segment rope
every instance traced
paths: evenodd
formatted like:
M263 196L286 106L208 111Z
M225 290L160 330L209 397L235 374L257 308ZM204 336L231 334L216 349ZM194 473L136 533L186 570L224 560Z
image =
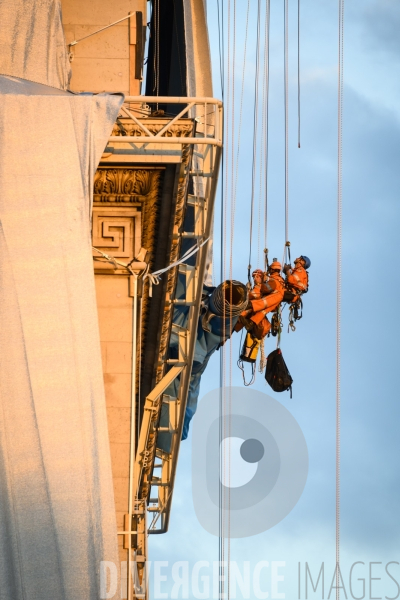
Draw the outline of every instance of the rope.
M289 202L288 169L288 0L284 0L284 104L285 126L285 241L287 242L289 238Z
M180 259L170 264L169 266L149 274L150 275L158 279L160 275L161 275L169 270L174 267L185 262L189 258L199 251L209 240L210 238L205 239L200 245L196 245L191 247L184 253Z
M344 0L339 0L338 47L338 176L337 199L337 312L336 317L337 325L336 348L336 600L340 599L339 579L340 551L340 463L341 456L340 452L341 446L340 432L341 390L341 297L342 275L342 141L343 119L343 71L344 29Z
M126 16L90 34L72 42L68 44L69 48L84 40L101 32L133 16L133 14L130 14Z
M261 113L262 113L261 136L261 145L259 175L258 207L257 236L257 257L260 257L260 248L261 226L262 220L261 216L262 204L265 212L265 197L262 203L263 189L263 176L265 179L265 172L263 168L263 163L266 146L265 136L266 120L265 102L266 90L266 64L267 56L266 46L267 40L265 36L264 40L263 65L262 90L262 99L261 104L262 108ZM265 185L264 187L264 193L265 191Z
M244 49L244 53L242 73L242 82L240 100L239 116L238 135L237 144L236 163L233 169L233 173L235 173L235 180L233 188L232 201L231 224L230 250L231 262L232 262L234 239L234 233L236 205L239 164L239 160L242 124L243 104L245 72L247 53L248 27L250 3L250 0L248 0L247 7L245 31ZM232 278L232 274L230 270L229 278ZM229 269L233 269L231 265Z
M248 301L247 289L240 281L232 280L220 284L212 293L210 301L215 309L215 314L218 316L223 316L228 310L231 317L238 317L243 311L247 307ZM228 287L232 290L234 286L237 294L240 294L242 301L238 304L233 304L231 299L230 303L226 298L225 291Z
M260 342L260 352L259 371L261 373L263 373L265 369L267 362L265 354L264 337Z
M298 15L297 23L298 27L297 32L297 72L298 94L298 148L300 148L300 119L301 115L300 106L300 0L298 0Z
M254 199L255 177L256 162L257 142L258 107L259 70L259 51L260 43L259 45L260 33L260 0L258 0L257 23L256 50L256 62L255 85L254 115L253 120L253 144L252 167L251 203L250 222L250 231L249 254L249 272L251 268L252 244L253 217L254 215Z
M221 480L221 473L223 473L223 461L224 457L221 447L224 433L223 429L224 399L224 347L222 347L220 357L220 384L219 407L219 443L218 447L219 467L219 489L218 493L219 499L219 535L218 540L219 574L220 578L219 587L219 598L223 597L221 590L221 583L223 573L221 568L223 553L223 512L222 508L223 502L223 486ZM224 4L223 0L220 7L219 0L217 0L218 18L219 49L220 63L221 93L222 100L224 103L224 81L225 77L224 72L224 16L223 8ZM222 175L221 185L220 236L221 268L220 266L220 280L224 281L224 262L225 258L224 245L224 178ZM223 145L221 163L222 173L224 173L225 150ZM223 130L222 135L224 140L225 133L224 120L222 126ZM220 9L221 11L221 20L220 17Z
M153 60L154 80L153 93L154 91L157 97L159 94L159 33L160 19L159 15L160 11L160 0L154 0L154 28L155 36L154 53ZM158 110L158 103L157 108Z
M166 267L152 273L148 272L148 264L143 276L143 283L148 277L150 286L149 291L149 296L152 297L152 285L158 285L160 281L160 276L171 269L183 263L197 252L208 242L210 238L208 238L199 245L196 245L186 251L179 260L172 263ZM101 251L97 248L92 246L92 249L101 254L103 258L114 265L115 268L121 267L126 268L129 272L133 273L131 265L135 260L135 258L128 264L118 261L113 257Z
M251 366L252 371L251 374L251 378L249 382L246 382L244 367L243 362L244 361L238 360L237 364L239 368L242 372L242 376L244 385L247 387L252 386L255 381L256 375L256 371L255 366L253 363Z
M232 378L232 344L229 344L229 378L228 401L228 463L228 501L227 512L228 516L227 531L227 599L230 600L230 581L231 543L230 539L231 529L230 513L231 509L231 489L230 485L231 479L231 410L232 400L231 396ZM232 170L231 177L231 227L230 236L232 245L232 236L234 229L234 220L235 216L233 203L234 169L235 122L235 75L236 53L236 0L233 0L233 37L232 44L233 48L232 69L232 107L231 124L232 136L231 159L231 166ZM229 332L232 332L232 321L235 311L233 307L233 283L232 279L233 263L233 253L231 250L229 265L230 290L229 307ZM247 290L243 287L244 297L247 304Z
M265 70L264 74L265 82L265 105L263 108L263 114L265 114L266 123L265 128L264 148L265 158L265 186L264 231L264 240L265 270L267 270L268 262L267 237L268 213L268 169L269 147L269 76L270 54L270 0L267 0L266 9L265 32L265 59L264 66Z
M160 37L160 0L157 0L157 31L156 35L157 53L157 81L156 94L158 97L159 93L159 76L160 70L159 53L159 49L160 43L159 45ZM158 108L158 103L157 105L157 110Z
M173 16L176 39L178 57L179 67L179 71L181 87L181 92L183 96L183 94L185 77L182 75L181 54L179 41L179 37L177 25L176 14L176 9L175 0L173 0L174 9L174 16Z
M225 598L225 567L224 567L226 547L225 518L226 514L225 510L226 504L226 464L227 460L225 444L223 442L223 472L222 505L221 538L221 570L220 593L221 598ZM227 91L225 103L226 109L226 123L228 124L229 120L229 112L231 108L230 98L231 80L230 65L231 59L230 55L231 51L231 2L228 0L227 6L228 10L227 19L227 66L226 70L227 86ZM224 250L223 263L224 274L226 271L226 247L227 225L227 213L226 198L229 197L229 181L228 177L230 129L228 125L225 130L225 138L224 142L226 147L225 175L225 203L223 237L223 246ZM226 351L224 346L222 352L223 400L222 413L223 421L223 441L229 436L226 430L226 417L227 413L226 400ZM224 303L223 312L223 335L225 340L226 334L226 307Z
M224 71L222 58L223 54L223 51L221 47L221 41L222 37L221 33L220 14L219 0L217 0L218 29L219 49L220 74L221 95L222 94L223 95L224 82L223 80L224 78L223 73Z

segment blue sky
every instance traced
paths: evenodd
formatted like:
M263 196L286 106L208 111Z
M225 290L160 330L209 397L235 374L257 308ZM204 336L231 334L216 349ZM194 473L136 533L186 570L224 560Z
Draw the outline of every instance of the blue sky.
M348 598L348 575L351 564L361 560L358 577L368 578L370 561L384 564L372 566L373 577L382 577L364 597L396 597L397 589L383 568L390 561L400 562L399 475L400 440L399 431L398 346L399 335L397 258L399 217L400 158L400 5L394 0L359 0L345 4L344 104L343 139L343 283L342 306L342 476L341 532L342 562ZM290 410L301 426L308 445L310 461L308 482L300 500L288 517L272 529L255 537L231 541L231 560L257 562L261 560L286 562L284 582L280 588L290 600L297 598L297 564L307 562L317 570L323 560L327 566L327 598L335 560L335 374L337 119L337 1L301 1L301 150L297 149L296 3L290 0L289 137L290 150L289 165L290 238L293 255L305 254L311 258L310 290L305 299L304 315L295 332L283 336L282 349L294 380L294 396L273 393L259 374L254 387L274 397ZM283 32L283 2L271 1L271 39L268 242L271 254L281 257L284 240ZM218 560L218 540L202 529L195 516L191 494L191 439L182 444L169 533L163 536L150 536L150 559L174 561ZM245 77L243 125L239 167L233 269L233 277L245 282L247 277L255 57L255 29L256 0L250 0L250 31ZM207 3L216 97L220 97L216 1ZM235 80L237 104L240 95L246 0L237 0L237 66ZM216 353L202 382L201 396L218 385L220 356ZM241 375L236 366L239 336L233 339L232 385L241 385ZM219 237L215 236L215 283L219 283ZM392 565L392 574L400 583L400 565ZM252 258L253 267L262 266L261 254ZM169 569L163 592L171 588ZM265 343L268 352L275 346L272 338ZM257 255L258 240L255 229L253 247ZM309 590L309 598L321 598L321 592L314 594ZM359 581L353 594L362 595Z

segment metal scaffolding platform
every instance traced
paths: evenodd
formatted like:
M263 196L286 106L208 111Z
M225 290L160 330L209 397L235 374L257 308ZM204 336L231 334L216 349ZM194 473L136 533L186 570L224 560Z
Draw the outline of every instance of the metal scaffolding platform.
M129 492L129 509L126 515L124 529L117 534L124 537L124 546L128 551L127 585L129 598L147 598L147 590L138 591L132 578L136 572L139 582L143 582L145 563L147 559L147 535L165 533L168 528L183 425L195 346L203 286L212 227L214 205L222 146L222 102L213 98L139 97L126 97L119 120L122 124L120 134L111 136L103 158L103 162L119 160L123 162L148 163L180 162L184 150L190 149L189 171L181 174L192 178L194 193L185 195L185 209L192 206L194 226L187 231L173 231L173 239L181 256L181 243L188 238L198 249L193 258L171 267L185 284L185 295L176 299L173 293L166 296L165 303L170 309L169 339L173 335L178 341L178 357L171 359L166 351L156 365L159 375L155 386L145 399L139 434L137 437L137 400L135 392L138 374L138 366L135 351L139 334L137 318L138 302L138 282L143 271L135 271L133 262L133 326L132 387ZM156 122L147 106L181 105L182 109L174 117L163 116ZM174 306L187 307L187 324L184 328L174 322ZM159 433L168 433L171 441L168 453L157 446ZM174 398L165 393L174 381L179 382L175 388L179 390ZM168 412L168 425L159 426L162 407ZM186 121L188 125L177 134L176 125Z

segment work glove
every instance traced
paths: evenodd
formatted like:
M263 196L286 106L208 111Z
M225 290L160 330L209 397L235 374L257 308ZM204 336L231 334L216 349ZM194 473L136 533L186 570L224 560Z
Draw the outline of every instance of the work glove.
M287 271L291 271L292 268L290 264L285 264L283 268L283 272L286 274L289 272Z

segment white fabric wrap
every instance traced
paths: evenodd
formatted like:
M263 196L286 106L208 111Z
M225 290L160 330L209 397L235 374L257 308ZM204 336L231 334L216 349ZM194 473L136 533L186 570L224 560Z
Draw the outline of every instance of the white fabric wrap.
M60 0L0 0L0 74L15 76L62 89L67 89L70 77L70 65L62 25Z
M123 99L121 95L77 95L8 77L0 77L0 568L0 600L98 600L100 596L99 581L100 561L112 561L118 566L117 534L91 250L90 219L90 183Z

